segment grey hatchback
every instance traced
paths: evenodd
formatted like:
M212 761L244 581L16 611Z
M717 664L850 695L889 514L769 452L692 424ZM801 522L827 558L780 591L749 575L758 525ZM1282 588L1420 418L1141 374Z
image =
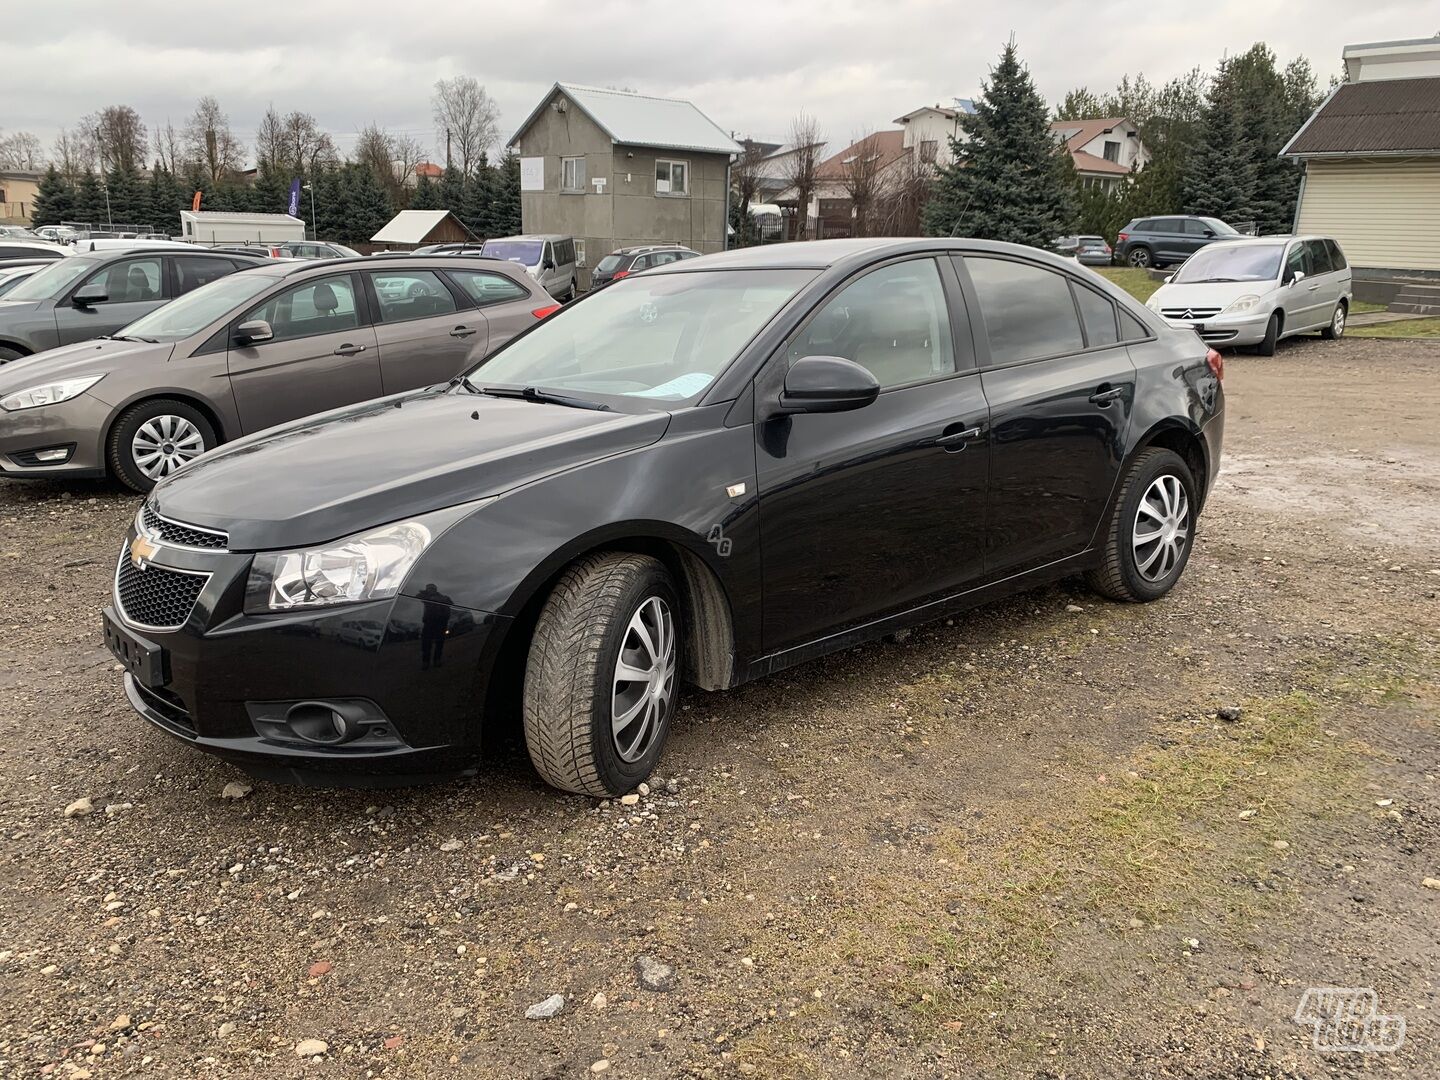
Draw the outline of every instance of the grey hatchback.
M218 444L298 417L449 380L560 307L519 266L434 256L376 261L364 258L275 263L227 276L146 315L107 339L74 343L0 368L0 479L114 476L140 492Z
M179 296L219 278L270 262L267 258L238 255L216 255L199 248L193 253L172 246L162 249L127 248L61 258L9 292L0 301L0 364L59 346L112 333Z

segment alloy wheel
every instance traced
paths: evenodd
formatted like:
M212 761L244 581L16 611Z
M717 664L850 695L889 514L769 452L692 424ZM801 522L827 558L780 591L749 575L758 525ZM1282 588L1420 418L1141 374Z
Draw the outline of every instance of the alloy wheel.
M1147 248L1137 248L1130 253L1129 260L1130 265L1139 268L1145 268L1149 266L1150 262L1150 254Z
M1153 481L1140 501L1132 531L1132 544L1136 569L1140 576L1150 582L1160 581L1170 574L1180 562L1189 539L1190 519L1187 494L1180 478L1167 472Z
M136 466L148 479L159 481L206 451L203 435L192 422L184 417L167 414L150 418L140 425L132 439L131 453Z
M646 753L659 733L674 695L677 663L674 619L667 605L659 596L651 596L642 603L632 616L625 631L614 672L612 698L612 735L618 755L626 762L636 762Z
M1339 338L1344 332L1346 321L1346 307L1342 304L1336 307L1332 320L1332 333L1335 338Z

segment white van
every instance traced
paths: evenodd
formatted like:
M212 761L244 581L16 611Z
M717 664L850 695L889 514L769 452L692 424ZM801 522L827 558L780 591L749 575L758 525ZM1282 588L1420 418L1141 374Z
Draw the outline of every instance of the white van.
M558 235L527 235L488 240L483 244L482 255L510 261L520 265L554 297L565 302L575 299L577 284L576 247L574 237Z

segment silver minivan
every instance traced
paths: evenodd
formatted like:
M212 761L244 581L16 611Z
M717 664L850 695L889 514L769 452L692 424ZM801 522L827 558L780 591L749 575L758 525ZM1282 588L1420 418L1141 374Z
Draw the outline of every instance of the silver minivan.
M487 240L482 249L482 255L520 264L552 296L565 302L575 299L577 285L576 241L572 236L535 234Z
M1149 299L1146 305L1174 326L1193 328L1206 342L1216 346L1256 346L1260 355L1273 355L1279 339L1316 330L1329 339L1342 336L1353 297L1352 274L1342 250L1333 238L1317 236L1273 236L1214 242L1194 253Z

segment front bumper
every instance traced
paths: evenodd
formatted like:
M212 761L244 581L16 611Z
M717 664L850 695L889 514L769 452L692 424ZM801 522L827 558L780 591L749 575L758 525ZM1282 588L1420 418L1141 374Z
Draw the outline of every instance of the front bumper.
M1264 340L1271 314L1270 309L1231 316L1217 316L1201 320L1180 320L1162 316L1168 325L1176 329L1193 330L1208 344L1214 347L1236 347L1254 345Z
M336 785L402 782L472 771L480 756L482 724L493 662L510 620L495 615L406 596L312 611L251 616L243 613L244 588L251 558L248 554L186 550L162 546L149 566L210 575L181 627L160 631L124 614L116 594L105 615L126 634L161 651L154 664L128 665L124 688L137 713L174 737L270 780ZM351 743L318 744L281 734L263 721L297 702L366 702L382 720L384 740L363 738Z
M9 479L100 478L107 474L102 440L110 417L111 407L87 392L68 401L15 412L0 411L0 477ZM34 454L56 448L67 448L70 452L64 460L51 464L41 463Z

